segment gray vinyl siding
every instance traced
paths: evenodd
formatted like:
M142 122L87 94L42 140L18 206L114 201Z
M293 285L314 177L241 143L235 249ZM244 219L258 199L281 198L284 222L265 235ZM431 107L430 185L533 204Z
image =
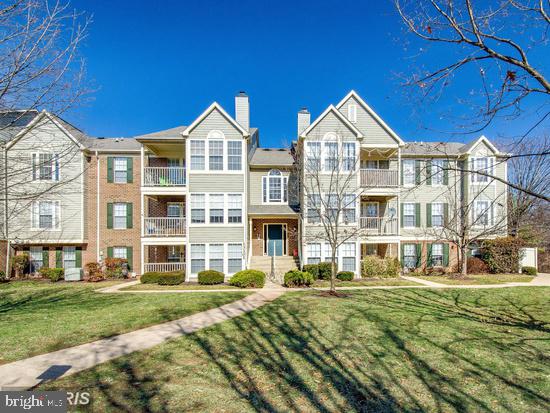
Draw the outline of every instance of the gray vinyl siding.
M357 122L353 125L361 131L364 136L362 143L369 144L377 144L388 145L397 143L385 129L356 101L354 97L350 97L338 110L347 118L348 114L348 106L354 103L357 107Z
M244 180L244 174L224 174L221 170L219 174L189 174L189 193L196 192L202 193L205 192L244 192L245 187Z
M356 136L354 132L346 125L333 113L329 111L326 115L307 135L307 139L314 140L322 140L326 133L330 132L335 133L344 139L349 139L353 140Z
M211 113L204 118L189 134L189 139L205 139L210 131L215 130L219 130L224 133L226 139L242 139L243 137L240 131L220 112L215 108Z
M244 233L243 226L217 226L213 227L213 226L204 225L204 226L189 227L189 244L198 243L237 242L244 242Z
M52 122L48 120L38 125L17 141L8 151L8 166L11 171L9 178L9 210L10 215L9 222L10 232L17 235L19 240L38 240L42 242L55 242L59 240L80 242L84 237L82 226L84 207L83 203L84 187L82 183L83 173L83 154L79 147L60 129ZM55 231L37 230L31 230L31 203L36 200L60 201L60 229ZM60 182L38 181L32 181L32 152L46 152L59 154L60 168Z

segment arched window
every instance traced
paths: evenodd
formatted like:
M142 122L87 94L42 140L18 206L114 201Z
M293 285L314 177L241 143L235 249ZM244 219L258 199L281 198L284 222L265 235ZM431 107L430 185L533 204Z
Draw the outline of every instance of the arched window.
M288 177L284 176L280 170L276 169L271 169L267 176L262 177L263 197L263 203L288 203Z

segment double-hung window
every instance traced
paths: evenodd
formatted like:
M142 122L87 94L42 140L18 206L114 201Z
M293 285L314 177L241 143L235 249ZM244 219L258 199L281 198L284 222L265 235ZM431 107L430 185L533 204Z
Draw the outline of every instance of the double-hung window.
M343 243L340 248L340 254L342 265L342 271L350 271L355 272L356 268L356 258L355 260L356 252L356 245L353 243Z
M408 228L415 227L416 225L416 204L414 203L403 203L403 227Z
M491 219L490 202L486 200L475 200L474 203L474 220L473 224L477 226L486 226L490 224Z
M212 223L224 223L224 194L209 194L209 221L212 225Z
M178 218L183 217L184 215L183 203L177 202L171 202L167 203L167 217Z
M411 186L415 185L416 180L415 177L415 160L403 160L402 164L403 170L403 185L406 186Z
M307 217L308 223L320 223L321 203L321 196L318 194L307 194Z
M331 172L338 173L338 142L324 142L325 151L325 155L324 170L327 172Z
M405 268L415 268L417 265L417 249L416 244L403 244L403 264Z
M191 274L196 274L201 271L205 270L206 262L206 248L205 244L191 244L190 246Z
M59 155L50 153L32 153L32 176L33 180L59 181Z
M180 262L182 261L181 257L182 255L181 246L177 245L172 245L174 246L168 246L168 251L167 258L168 262Z
M205 170L205 140L190 140L190 170Z
M443 266L443 244L439 243L433 243L431 247L431 265L434 266Z
M31 246L29 252L30 263L31 267L31 271L34 272L38 271L41 267L43 267L45 263L43 261L43 248L40 246Z
M224 140L209 140L209 170L213 171L218 170L223 170L223 154Z
M220 272L224 272L224 244L209 244L209 270L215 270Z
M313 141L314 142L306 142L306 166L307 172L313 173L321 170L321 142L317 142Z
M67 246L63 247L63 268L67 269L70 268L76 268L76 247L72 246Z
M308 252L307 263L310 264L319 264L321 261L321 244L319 243L309 243L311 244L307 244L307 254Z
M127 229L127 203L113 203L113 229Z
M431 223L432 227L443 227L444 221L444 204L442 203L432 203L431 206Z
M268 176L264 176L262 179L263 203L287 203L288 199L288 178L283 175L280 170L274 169L269 171Z
M482 184L485 183L489 183L490 177L485 175L477 174L476 171L482 172L486 174L493 174L494 158L490 157L477 157L471 159L471 170L472 168L471 181L474 183L478 183Z
M343 171L353 171L355 168L356 161L355 146L355 142L344 142L342 147L343 155Z
M206 194L191 194L190 199L191 205L190 203L191 213L191 223L195 224L200 223L205 223L205 202Z
M242 168L242 141L228 141L227 144L228 170L233 171L240 171Z
M435 159L431 161L431 184L434 185L443 185L444 181L444 161L440 159Z
M32 224L32 228L39 229L50 230L54 229L58 229L59 225L60 204L59 201L36 201L33 203Z
M336 194L327 194L326 197L326 201L327 209L326 213L329 219L333 222L337 221L338 215L338 198Z
M352 194L345 194L343 198L343 206L342 204L343 211L343 215L344 223L348 224L356 222L356 197Z
M229 243L228 246L228 273L231 274L238 272L242 269L242 244L233 244Z
M128 257L128 248L126 247L113 247L113 258L123 259L127 259Z
M242 194L228 194L228 223L242 223Z
M128 159L125 157L114 157L113 167L114 183L127 183L128 179Z

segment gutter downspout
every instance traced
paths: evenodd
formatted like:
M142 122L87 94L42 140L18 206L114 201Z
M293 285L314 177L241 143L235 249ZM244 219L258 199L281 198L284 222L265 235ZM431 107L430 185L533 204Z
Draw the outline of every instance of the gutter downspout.
M96 246L97 262L100 262L100 217L99 219L100 211L100 161L97 149L95 152L96 158Z
M8 278L10 275L10 243L8 233L8 192L7 173L8 169L7 164L8 159L7 156L7 150L4 146L3 150L4 160L4 190L5 194L4 207L5 211L4 212L4 228L6 239L6 254L5 273Z

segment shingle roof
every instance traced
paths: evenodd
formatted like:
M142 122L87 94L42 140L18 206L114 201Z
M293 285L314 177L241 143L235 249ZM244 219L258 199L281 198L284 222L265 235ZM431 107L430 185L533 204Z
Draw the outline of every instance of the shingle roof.
M152 132L150 133L136 136L133 138L140 139L151 139L174 138L182 138L181 134L188 126L178 126L164 130Z
M298 213L297 208L292 206L286 205L249 205L248 210L248 214L265 215L294 215Z
M455 156L463 154L465 152L463 148L467 146L462 143L450 142L411 142L404 145L401 151L401 155L426 155Z
M92 151L96 150L101 151L139 151L142 145L134 138L88 138L87 143L87 148Z
M0 112L0 141L7 142L15 136L22 130L38 115L38 111L33 109L34 110L12 110Z
M256 148L249 165L256 166L292 166L294 162L293 157L289 149L279 148Z

